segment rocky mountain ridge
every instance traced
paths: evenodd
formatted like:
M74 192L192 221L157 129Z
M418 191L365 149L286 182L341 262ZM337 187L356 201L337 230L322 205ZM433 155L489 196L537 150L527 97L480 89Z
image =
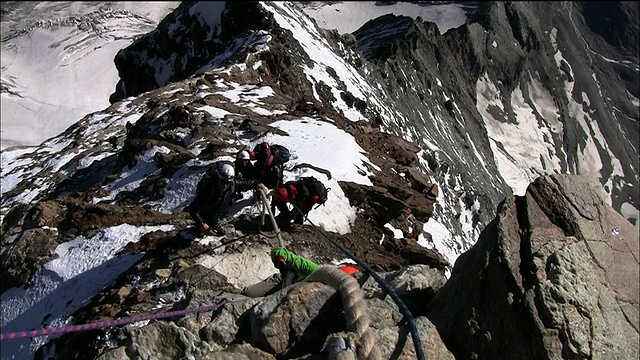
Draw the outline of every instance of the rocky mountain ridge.
M327 81L308 79L315 86L313 99L352 118L380 124L383 131L393 133L419 145L434 177L439 184L450 182L443 189L462 188L460 192L446 194L448 199L466 198L463 208L469 210L476 201L479 211L471 210L477 222L485 225L492 217L498 200L512 191L519 195L537 175L555 172L589 174L600 181L611 197L613 206L635 223L640 206L634 189L638 188L638 122L637 90L638 74L629 72L638 61L626 50L593 40L592 48L577 48L573 36L591 33L592 23L577 21L578 17L591 11L589 7L556 5L550 2L533 5L495 3L481 5L474 23L439 35L436 25L388 15L370 22L354 33L354 37L320 29L312 30L315 38L327 38L329 49L336 53L362 75L367 83L380 84L377 88L359 89L340 78L341 70L331 68L332 61L321 62L326 70ZM287 59L287 74L277 74L284 91L290 96L309 101L308 90L304 84L305 75L295 70L297 63L302 71L309 63L307 51L297 37L298 28L280 28L282 22L266 20L262 8L242 7L243 15L262 19L252 32L271 27L273 34L281 33L288 48L296 49L294 58ZM213 62L207 62L206 49L194 49L195 55L176 50L191 68L212 68L232 54L242 59L251 47L259 46L260 41L251 46L226 51ZM123 69L146 69L167 56L150 61L133 54L141 52L133 47L120 53ZM149 88L160 85L152 71L142 70L129 80L125 76L121 82L131 88L143 83ZM503 134L512 131L512 138L537 144L540 158L534 158ZM455 240L471 244L466 238L477 238L478 230L465 234L458 223L446 224L462 237ZM140 48L153 47L162 31L140 40ZM220 31L220 43L230 42L231 35L225 35L225 21L211 26ZM584 50L599 66L595 68L579 59ZM504 179L498 166L520 168ZM620 8L631 14L639 10L628 3L620 3ZM599 72L596 79L629 79L621 82L592 79L590 68ZM285 11L305 20L305 14L292 8ZM607 61L601 54L620 54L616 61ZM314 23L308 20L299 29L315 29ZM535 18L538 13L557 14L549 18ZM199 35L189 32L189 36L179 35L184 39L197 39ZM532 122L533 130L526 126L516 127L522 122ZM176 80L185 76L180 71L174 71ZM568 26L562 20L576 17ZM629 15L619 23L631 23ZM378 55L366 57L375 48ZM375 34L370 45L367 34ZM396 35L390 31L398 23ZM495 99L501 99L495 106L490 104ZM602 98L601 90L610 95Z
M496 26L534 10L519 4L498 4L487 8L485 21L439 36L432 25L389 16L372 22L350 37L316 28L290 4L255 3L219 9L220 21L185 22L206 14L203 2L185 2L153 32L119 55L120 67L130 67L117 91L110 109L86 116L74 126L36 149L17 150L2 178L15 184L3 188L2 207L11 209L4 218L2 230L2 293L30 282L43 265L56 257L55 247L80 236L90 239L122 224L165 227L132 240L117 255L136 259L116 280L76 307L67 321L83 323L159 311L181 310L224 299L228 302L218 310L144 324L61 335L38 349L35 358L137 359L142 358L335 358L337 353L361 358L373 342L380 358L414 359L420 347L428 358L604 358L611 355L626 359L638 356L638 250L634 244L639 230L608 205L610 197L591 176L556 175L537 179L522 196L512 196L491 155L491 138L478 138L478 133L488 133L473 97L476 81L483 67L501 78L501 86L517 88L525 68L536 69L535 56L522 56L515 70L506 58L485 55L492 48L489 35L482 50L475 41L493 27L491 34L505 34ZM371 336L366 344L333 286L315 280L297 284L265 298L250 299L238 294L244 280L235 277L276 245L273 235L262 230L256 212L238 214L227 237L207 246L196 240L188 214L182 211L192 195L185 179L198 178L212 161L271 135L292 136L278 127L279 122L301 120L320 126L334 126L352 135L367 154L370 186L337 178L334 192L344 194L358 211L348 234L330 233L308 223L281 234L287 246L323 265L345 256L325 239L327 235L379 273L412 312L415 321L409 323L386 290L366 275L359 277ZM418 245L418 238L434 239L423 225L436 217L456 235L449 245L462 254L454 267L441 252ZM359 55L369 36L392 24L402 39L369 42L369 57ZM316 59L303 38L317 41L338 56ZM524 26L521 47L533 46L543 31ZM213 48L200 47L197 36L218 35ZM239 258L236 269L208 265L232 257ZM261 18L258 30L237 19ZM46 327L57 314L46 314L40 322ZM376 80L373 87L359 82L357 76ZM413 346L412 325L420 336L419 346ZM228 89L237 89L240 101L229 99ZM255 96L268 86L273 92L263 99ZM174 51L174 62L162 61ZM154 171L145 172L143 165L154 165ZM385 224L402 231L398 237ZM506 63L491 69L492 60ZM170 75L159 79L157 71Z

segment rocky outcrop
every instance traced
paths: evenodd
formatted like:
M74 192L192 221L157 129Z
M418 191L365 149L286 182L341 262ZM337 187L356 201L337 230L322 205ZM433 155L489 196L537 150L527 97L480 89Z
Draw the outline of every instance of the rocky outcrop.
M640 15L640 7L638 3L634 2L617 2L605 5L604 3L594 2L586 2L582 4L582 14L585 20L586 25L594 32L598 34L608 43L615 47L621 48L630 56L637 56L640 50L640 46L638 42L638 37L640 33L640 24L636 21ZM636 93L634 96L639 97Z
M638 230L603 201L597 189L581 176L556 175L540 178L531 184L525 196L508 198L499 206L497 218L483 231L477 243L455 263L450 280L438 292L428 308L428 317L437 327L444 341L457 358L506 359L636 359L640 353L638 308L639 304L639 269Z
M43 264L57 257L55 250L58 244L57 237L57 231L50 229L35 228L24 231L19 234L14 238L8 238L2 243L3 249L1 257L0 276L2 279L0 287L0 293L10 288L24 285L29 286L33 275L38 271Z
M473 111L475 99L475 81L483 71L484 54L475 53L474 46L478 42L464 26L441 35L436 24L389 14L370 21L354 32L358 48L368 62L366 67L372 82L380 84L403 115L396 118L392 124L385 124L390 132L401 134L409 132L414 144L425 150L425 155L434 157L432 170L433 176L440 184L448 178L450 189L461 185L476 188L478 194L472 195L475 199L483 197L480 203L482 210L478 215L482 224L489 223L498 202L493 199L501 199L509 190L500 180L488 178L484 173L499 173L490 160L486 161L488 169L477 166L478 162L492 157L489 144L481 117ZM428 144L432 141L439 144L439 149L435 149ZM460 225L452 222L447 226L454 228ZM434 109L438 109L438 114L434 115Z
M119 358L125 354L130 358L146 358L157 352L156 358L194 357L201 358L233 358L251 354L261 359L298 358L308 354L327 355L330 339L343 337L346 330L344 312L349 311L348 303L341 303L335 289L320 282L301 282L264 298L250 298L226 292L232 289L223 285L224 281L218 283L218 291L203 289L201 283L194 282L189 286L180 285L191 267L183 263L182 268L175 268L176 275L166 279L162 287L151 291L166 298L170 289L178 287L192 289L194 285L201 289L187 290L186 299L179 304L179 308L193 308L206 302L226 300L226 304L214 312L187 315L174 321L160 320L141 327L127 327L116 329L107 348L96 334L81 333L64 335L55 341L61 357L79 352L91 358L107 359ZM359 278L375 346L381 358L414 359L417 351L410 334L409 328L397 306L381 287L371 278ZM415 311L445 283L444 272L422 265L415 265L399 271L380 274L395 292ZM92 307L102 314L117 314L117 307L138 302L137 311L144 311L139 302L151 302L156 295L148 294L135 288L122 288L103 292ZM424 316L416 317L414 324L420 337L420 349L431 358L450 359L455 358L442 342L434 325ZM192 278L201 281L205 275L220 279L219 274L203 268L199 273L194 273ZM92 312L89 307L77 315L82 319ZM113 303L115 307L106 307L107 302ZM347 348L355 347L347 341Z
M264 34L259 31L271 27L272 19L258 6L258 2L233 3L197 2L184 2L163 20L154 31L140 38L128 47L119 51L114 60L120 79L109 101L113 103L131 96L136 96L142 93L188 77L204 66L211 67L229 62L243 62L250 52L266 42ZM194 6L210 17L195 15L190 11ZM246 38L246 45L237 48L238 38Z

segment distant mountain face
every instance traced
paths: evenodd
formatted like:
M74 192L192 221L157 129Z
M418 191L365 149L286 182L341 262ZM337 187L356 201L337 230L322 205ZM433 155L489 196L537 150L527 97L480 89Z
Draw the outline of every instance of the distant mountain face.
M193 182L213 160L273 135L289 135L277 126L283 120L332 125L354 137L371 162L362 164L361 174L369 174L370 186L336 176L334 186L358 209L350 233L334 235L339 241L382 273L421 263L434 270L428 286L400 285L415 304L427 304L444 282L444 270L474 245L483 229L490 228L480 249L465 257L479 272L466 278L458 266L455 277L482 283L485 267L500 289L504 262L509 264L508 278L515 277L511 298L525 303L538 282L546 280L532 269L511 264L516 253L527 264L537 261L533 254L518 251L516 243L533 241L529 226L550 236L585 239L602 205L593 195L593 206L581 206L584 198L572 192L572 177L562 177L561 189L544 179L528 196L524 191L532 180L546 173L581 174L580 180L602 185L595 190L632 224L638 221L638 88L637 34L601 23L592 19L593 8L581 3L483 3L472 23L441 35L434 24L389 15L371 21L351 35L320 29L294 4L263 2L184 2L152 31L118 53L115 59L120 78L108 108L84 118L60 135L36 148L3 152L2 190L3 228L3 291L29 282L42 265L56 256L51 249L77 236L92 238L105 229L125 223L140 226L172 225L174 230L157 230L122 251L147 255L98 294L70 310L80 322L136 311L151 311L155 301L168 298L168 292L185 286L188 296L173 304L182 308L216 292L234 292L226 277L195 266L193 257L205 250L184 232L192 225L183 210L193 196ZM280 293L253 312L251 330L234 321L257 302L250 300L224 312L227 323L219 318L204 331L195 321L132 333L120 338L135 338L126 351L143 354L147 331L189 338L186 353L197 354L201 342L216 343L202 351L228 345L241 333L257 341L256 349L233 351L294 357L319 352L320 345L278 322L280 333L292 336L286 342L269 335L271 320L259 316L275 313L286 297ZM90 335L64 336L39 351L59 351L60 357L72 357L77 348L97 356L105 351L124 352L124 341L115 346ZM424 317L419 327L443 356L478 354L479 348L455 346L456 339L477 339L474 328L461 335L448 328L440 339ZM311 225L285 235L295 249L325 260L341 257L334 249L329 251ZM248 254L254 245L262 253L268 250L259 234L251 233L251 220L241 216L234 225L254 242L223 249L230 254ZM456 283L436 299L431 311L448 310L439 320L460 312L448 299L456 297ZM169 267L178 275L163 289L130 284L141 273L150 284ZM553 353L553 341L572 343L562 334L549 343L536 338L530 356ZM637 25L638 5L624 4L611 14ZM635 227L615 219L613 228L602 232L615 238L619 226L628 235ZM380 321L397 339L403 331L398 323ZM327 153L344 151L340 143L325 138ZM375 313L381 318L402 318L381 305ZM406 345L400 358L415 358ZM402 231L401 238L390 234L389 225ZM208 284L195 284L194 278L210 277ZM534 321L541 338L549 334ZM473 309L472 300L455 306ZM336 331L337 325L322 329L321 333ZM511 344L526 340L515 334ZM381 330L377 341L390 338ZM436 199L428 191L436 183ZM305 296L320 290L307 288ZM470 320L451 316L462 324Z
M567 5L486 3L479 9L475 23L439 36L433 24L417 24L406 18L383 17L370 22L354 33L358 46L368 60L376 65L371 72L376 82L383 85L399 111L396 131L417 126L419 137L438 146L429 147L462 173L464 184L471 184L493 198L492 189L502 189L500 180L491 177L499 173L516 194L521 194L530 180L541 174L554 173L588 174L599 181L610 195L613 206L636 224L638 220L638 68L637 31L633 31L638 15L638 4L624 3L613 5L608 10L619 26L609 28L602 38L594 31L602 31L603 24L593 19L594 6L588 3Z
M108 96L117 82L118 74L113 64L113 58L118 50L129 45L136 37L153 30L164 16L177 6L180 2L143 2L135 4L131 2L82 2L13 1L2 3L0 42L2 62L2 69L0 93L2 100L2 128L0 132L2 150L11 146L24 146L37 145L49 138L58 134L87 114L98 110L102 110L109 105Z

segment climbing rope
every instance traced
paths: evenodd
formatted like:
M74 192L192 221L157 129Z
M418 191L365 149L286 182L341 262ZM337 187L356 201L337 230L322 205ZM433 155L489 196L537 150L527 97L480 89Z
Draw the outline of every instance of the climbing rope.
M328 236L305 215L304 219L310 223L323 237L324 239L337 248L348 257L356 262L361 268L365 270L367 274L371 275L380 286L392 299L397 305L401 313L405 318L409 327L415 349L417 358L420 360L426 360L420 338L413 316L402 300L392 288L376 272L360 259L353 254L348 250L333 240Z
M351 276L336 267L330 266L322 266L307 277L304 281L313 282L322 282L334 288L340 294L347 324L347 329L354 334L353 342L357 345L357 351L358 359L377 360L382 358L375 344L375 337L370 326L370 322L367 311L367 304L364 299L364 293L357 281Z
M218 303L206 305L187 309L153 314L141 314L129 317L111 320L106 320L90 323L78 325L71 325L54 328L48 328L37 330L14 332L0 334L0 341L7 340L11 340L19 338L44 336L49 335L92 330L110 327L115 327L121 325L138 322L146 320L159 319L178 316L182 316L191 313L213 311L224 305L224 300Z
M396 304L407 322L409 327L418 360L426 360L418 331L413 316L402 300L392 288L371 268L348 250L330 238L302 212L299 208L294 205L294 209L304 215L304 219L312 225L329 243L337 248L344 254L352 260L369 274L392 299ZM358 305L355 311L351 307L352 303L358 303L357 295L351 298L345 287L344 289L338 284L336 290L339 288L343 298L343 307L347 307L346 314L353 311L357 312L361 311L362 305ZM259 188L264 206L267 209L278 238L280 246L284 246L276 221L270 208L266 196L262 187ZM360 333L356 331L356 335L359 335L361 346L360 352L364 354L368 347L369 341L373 344L373 340L364 335L367 331ZM368 317L357 317L355 313L350 315L362 322L366 321L366 328L368 328ZM367 356L378 356L371 359L377 359L380 355L375 353L367 352ZM345 301L345 295L350 301ZM363 331L358 324L359 331ZM323 272L318 276L323 276ZM328 278L332 278L329 274ZM330 279L326 281L334 281ZM358 287L360 286L355 282Z
M265 208L268 213L273 227L276 232L276 234L279 244L280 247L284 247L284 242L281 237L279 228L271 210L270 205L267 199L264 186L259 186L258 191L260 193L264 208L263 209L264 212Z

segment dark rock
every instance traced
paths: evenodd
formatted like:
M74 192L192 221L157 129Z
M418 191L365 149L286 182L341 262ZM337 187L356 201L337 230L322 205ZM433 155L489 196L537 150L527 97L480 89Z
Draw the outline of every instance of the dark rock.
M23 231L18 237L14 243L2 250L0 272L1 270L1 277L0 294L12 287L17 287L24 284L30 287L32 277L44 264L53 259L58 258L55 250L58 245L58 235L56 230L50 229L35 228Z

